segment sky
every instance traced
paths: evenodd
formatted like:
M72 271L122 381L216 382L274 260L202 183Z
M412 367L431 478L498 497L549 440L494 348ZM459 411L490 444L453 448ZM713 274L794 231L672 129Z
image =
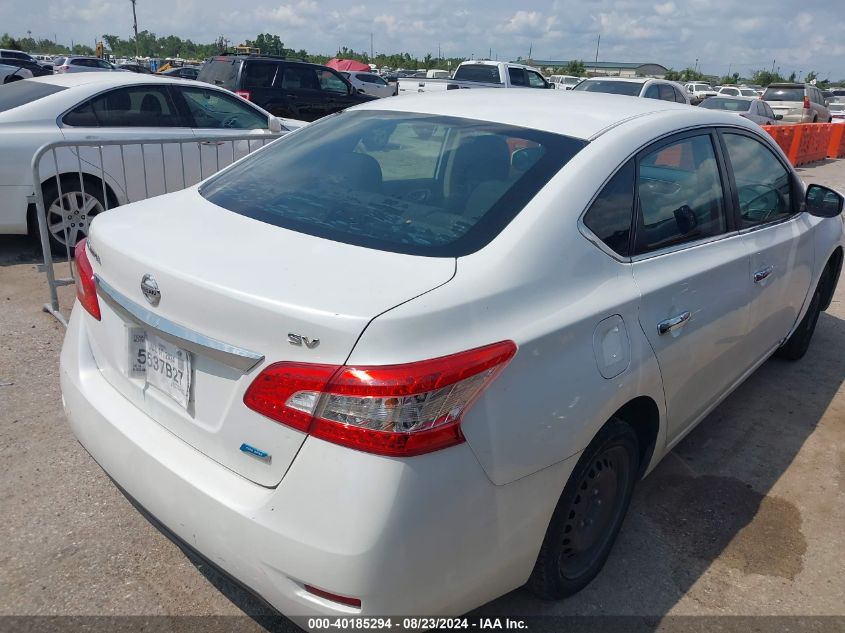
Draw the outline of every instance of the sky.
M845 0L566 0L535 0L527 4L504 0L343 0L137 0L139 30L147 29L160 36L173 34L200 42L210 42L224 34L234 45L263 31L279 35L287 47L332 55L343 45L358 51L369 50L372 32L375 52L409 52L419 57L442 50L444 56L510 59L532 57L536 59L595 59L597 38L601 34L599 61L655 62L678 70L696 65L708 74L749 73L754 70L780 68L781 73L817 71L820 78L845 79ZM129 37L132 23L130 0L0 0L0 32L7 31L14 36L57 37L61 43L82 42L90 45L104 33Z

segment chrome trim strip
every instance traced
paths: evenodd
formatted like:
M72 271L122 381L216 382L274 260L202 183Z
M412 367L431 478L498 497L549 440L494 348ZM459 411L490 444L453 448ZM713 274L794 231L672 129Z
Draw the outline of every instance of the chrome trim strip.
M146 329L152 330L156 335L182 348L209 358L246 373L264 360L265 356L206 336L163 317L135 303L112 287L95 274L98 295L121 314Z

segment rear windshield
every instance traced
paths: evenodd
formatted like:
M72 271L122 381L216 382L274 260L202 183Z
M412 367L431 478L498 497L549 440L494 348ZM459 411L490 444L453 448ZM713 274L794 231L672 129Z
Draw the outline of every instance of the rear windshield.
M466 119L379 111L358 111L325 118L252 155L207 182L199 191L207 200L228 210L269 224L340 242L388 251L427 256L455 257L475 252L497 236L547 182L587 143L581 140L533 130Z
M771 87L767 88L763 96L763 100L772 101L801 102L804 97L804 88L789 88L779 87L775 88Z
M466 64L461 66L455 71L454 80L494 83L501 83L498 66L482 64Z
M240 60L234 57L230 58L223 57L221 58L213 58L205 63L199 73L198 80L232 89L236 87L237 72L240 66Z
M40 99L64 90L67 88L35 81L27 80L23 80L13 82L0 86L0 113Z
M752 102L747 100L741 99L722 98L716 97L711 97L704 100L700 105L701 108L718 110L723 110L735 112L744 112L748 111Z
M589 80L580 83L572 89L575 90L597 92L631 96L638 96L642 88L642 84L637 82L628 82L608 80L601 80L595 81Z

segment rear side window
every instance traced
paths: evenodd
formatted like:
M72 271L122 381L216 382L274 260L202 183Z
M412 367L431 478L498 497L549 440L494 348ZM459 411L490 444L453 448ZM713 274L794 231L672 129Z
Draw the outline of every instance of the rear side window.
M672 86L665 84L660 84L659 89L660 99L668 101L675 101L675 94Z
M70 126L97 127L176 127L184 125L167 89L157 86L139 86L112 90L100 95L82 104L64 116L63 123Z
M66 88L36 81L29 80L27 81L18 81L9 83L0 87L0 112L4 112L62 91Z
M306 66L284 66L282 72L282 88L290 90L317 90L321 88L315 71L312 67Z
M464 64L457 69L454 76L454 80L465 81L473 81L489 83L501 83L499 74L499 70L497 66L482 64Z
M211 202L239 214L273 225L336 241L387 251L429 256L456 257L476 251L497 236L559 169L585 145L584 141L528 129L466 119L395 112L355 111L323 119L247 158L205 183L200 193Z
M585 225L605 244L612 250L624 257L630 256L630 236L633 218L635 165L633 159L619 170L606 185L587 211L583 220Z
M722 183L710 134L682 139L654 151L640 160L637 186L639 205L635 254L641 254L680 244L718 235L726 231L727 225Z
M251 62L244 64L242 87L246 89L253 88L268 88L272 87L278 65L273 63Z
M524 70L520 68L510 67L508 69L509 77L511 85L522 86L528 86Z

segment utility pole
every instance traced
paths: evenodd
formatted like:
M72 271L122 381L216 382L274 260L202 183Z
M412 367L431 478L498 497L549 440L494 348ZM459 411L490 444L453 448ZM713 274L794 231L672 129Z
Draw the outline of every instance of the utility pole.
M775 69L775 66L776 60L773 59L772 67L771 69L771 73L774 73Z
M130 0L132 5L133 19L133 27L135 39L135 44L136 62L139 55L138 32L136 10L136 0Z
M599 33L598 35L596 51L595 62L596 64L598 61L599 54L600 40L601 34Z
M532 42L529 48L528 60L530 61L532 58L533 46L533 42Z
M374 55L373 42L373 34L371 31L370 36L370 60L372 63Z

